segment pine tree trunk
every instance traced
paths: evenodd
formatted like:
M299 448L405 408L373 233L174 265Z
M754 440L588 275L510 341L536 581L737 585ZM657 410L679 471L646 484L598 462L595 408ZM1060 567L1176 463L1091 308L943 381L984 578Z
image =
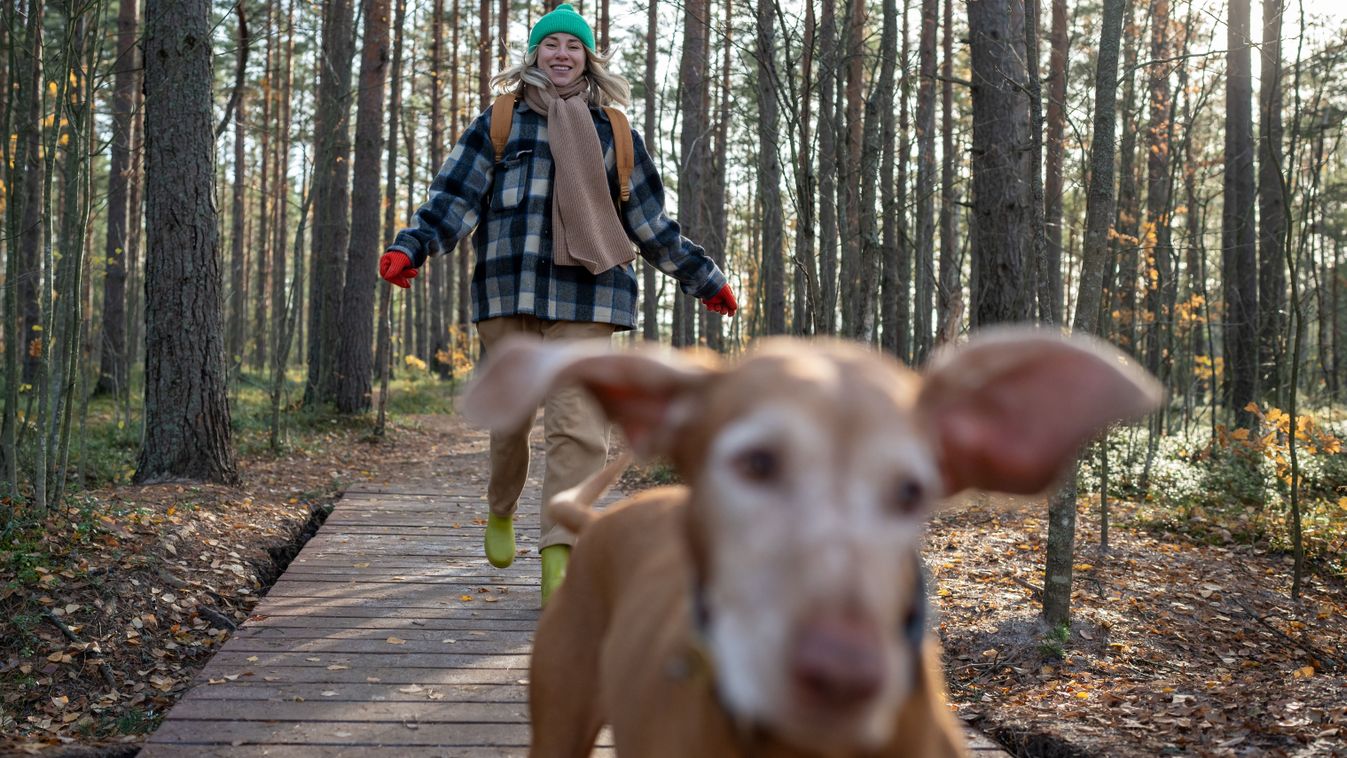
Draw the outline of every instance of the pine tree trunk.
M1098 334L1100 305L1103 293L1104 274L1110 252L1108 237L1110 222L1114 215L1113 176L1118 60L1125 0L1104 0L1095 86L1095 109L1090 157L1090 181L1087 200L1086 231L1080 288L1073 326L1075 333ZM1069 623L1074 547L1077 493L1075 472L1071 471L1068 481L1050 498L1043 604L1044 618L1050 627L1057 628Z
M958 197L955 187L956 169L954 130L956 123L953 110L953 0L945 0L942 42L942 152L940 226L941 249L939 267L939 285L937 293L937 329L936 344L943 344L953 340L959 330L963 307L961 280L961 258L957 227Z
M444 315L448 305L444 300L454 274L451 251L441 251L442 255L429 259L422 269L423 279L420 285L427 290L429 297L429 318L431 339L429 360L430 368L446 379L451 367L439 359L446 347L447 327ZM430 161L433 171L437 171L444 161L444 114L443 110L444 88L444 32L443 28L444 0L434 0L432 7L432 32L429 63L430 135Z
M813 139L811 132L813 116L814 59L817 29L814 3L806 3L802 48L799 132L799 148L794 162L797 214L795 241L794 290L792 332L799 336L812 335L816 328L813 318L818 303L818 267L815 242L816 238L817 176L814 162Z
M712 171L708 212L711 232L703 242L706 252L722 270L726 270L727 218L728 199L726 180L730 152L729 131L731 112L731 54L734 49L733 0L725 0L723 17L721 75L716 122L716 148L712 154ZM719 314L703 310L707 346L718 352L724 352L726 348L723 332L725 319Z
M781 170L777 149L779 122L775 75L775 24L773 0L758 0L756 29L757 93L759 115L758 144L758 177L763 217L763 283L766 301L766 335L786 334L786 294L782 199L779 191Z
M679 74L682 121L680 138L681 164L679 187L706 187L710 177L710 160L708 111L709 69L709 2L705 0L689 0L684 7L684 42ZM693 240L705 239L710 230L705 198L694 192L682 192L679 196L678 218L685 236ZM688 296L677 297L673 330L673 343L676 348L695 344L695 302Z
M649 0L647 8L646 46L645 50L643 140L652 152L656 143L656 68L658 49L656 38L658 23L658 0ZM642 259L640 266L642 273L642 336L647 341L655 342L659 340L657 273L655 267Z
M818 32L819 68L819 122L818 135L819 193L819 219L820 297L814 320L822 334L833 335L837 334L838 278L838 227L836 142L838 134L834 103L837 84L836 26L835 15L836 0L823 0Z
M287 310L287 270L289 263L288 253L290 242L285 236L292 227L289 210L290 205L289 152L291 137L291 123L294 67L294 0L289 0L286 13L285 42L282 52L283 63L281 69L276 130L276 180L274 184L277 195L272 253L271 292L270 315L272 350L277 354L289 354L290 346L281 342L292 337L286 330ZM298 300L292 307L299 308Z
M386 167L383 206L383 232L380 249L387 249L392 243L400 225L397 218L397 173L399 120L401 116L402 100L403 47L407 0L396 0L393 26L394 36L389 88L388 121L388 130L386 138ZM374 364L375 377L380 380L389 379L394 371L391 361L393 346L393 333L391 319L381 319L378 323ZM386 306L384 300L392 298L392 286L384 286L376 281L380 299L380 313L391 313L391 306ZM457 103L455 99L453 111L457 113Z
M1024 9L1022 0L982 0L969 4L969 32L972 63L973 159L973 205L972 324L976 327L1002 322L1024 321L1032 318L1033 288L1029 279L1032 249L1029 133L1030 106L1025 91Z
M1051 0L1051 21L1048 93L1044 191L1045 199L1044 222L1047 244L1044 259L1048 297L1047 308L1051 323L1062 323L1063 291L1061 276L1063 225L1063 166L1065 151L1066 101L1066 83L1069 47L1067 0Z
M1136 76L1140 31L1135 22L1135 11L1129 0L1124 30L1122 118L1116 220L1115 254L1105 278L1105 290L1113 295L1113 308L1121 316L1114 325L1118 332L1118 346L1139 356L1137 328L1139 313L1137 301L1137 281L1140 214L1136 153L1138 137L1139 108L1136 104Z
M234 109L233 172L230 217L231 221L230 240L230 282L228 290L226 357L226 363L231 374L236 375L242 370L242 355L244 348L244 331L247 300L246 283L247 262L246 247L246 183L248 179L246 168L245 131L247 116L247 95L240 90Z
M841 278L845 285L842 291L843 335L854 340L866 340L871 336L866 328L868 309L874 298L872 292L878 244L874 237L874 213L862 211L863 207L873 208L874 204L863 206L863 187L874 188L873 172L866 165L867 160L878 161L878 148L867 154L864 125L864 44L865 0L848 0L845 30L846 67L844 141L840 146L839 164L843 178L840 216L845 220L842 237Z
M1238 426L1248 428L1256 424L1256 417L1244 408L1257 399L1258 367L1257 363L1258 285L1255 221L1255 187L1250 46L1250 0L1231 0L1229 10L1225 126L1225 168L1223 178L1222 247L1222 276L1225 304L1225 329L1226 407L1233 411Z
M233 483L238 477L233 456L221 316L220 249L213 202L214 153L209 3L204 0L147 0L144 41L145 62L147 249L174 253L149 255L146 260L146 347L145 432L135 477L137 483L184 479Z
M919 51L919 68L920 76L917 98L916 123L918 157L915 187L916 242L914 250L915 288L913 311L913 363L918 366L924 362L933 342L932 310L935 287L935 263L934 254L935 232L935 90L938 7L938 0L922 0Z
M278 14L275 0L267 0L263 31L266 42L265 57L265 76L261 88L262 117L260 122L259 149L260 159L256 241L252 257L255 262L252 291L252 324L249 335L252 348L251 363L256 370L263 371L267 367L268 335L266 319L273 251L271 247L273 215L270 209L278 202L273 194L272 184L275 178L275 151L272 145L277 136L271 127L280 104L276 96L275 75L277 61L275 28Z
M360 181L353 188L351 209L352 229L343 297L339 355L336 371L338 385L336 397L338 412L359 413L370 409L372 400L373 356L374 287L378 281L377 264L382 242L380 231L380 208L384 192L377 181ZM375 177L379 174L382 145L383 100L389 64L389 0L365 0L363 9L364 23L355 138L354 172L357 177Z
M129 203L128 181L131 169L130 141L137 74L138 0L120 0L111 126L110 157L106 215L105 274L103 288L102 339L99 376L95 391L120 396L127 388L128 366L126 331L126 270Z
M1171 119L1172 107L1168 77L1170 63L1157 63L1151 65L1149 87L1150 120L1147 132L1147 203L1148 230L1144 246L1148 249L1145 284L1147 318L1145 364L1149 371L1165 380L1168 373L1165 345L1170 315L1167 309L1174 285L1172 236L1171 169L1172 130ZM1150 56L1153 61L1166 61L1171 55L1169 36L1170 11L1169 0L1151 0L1149 10L1152 36ZM1161 429L1155 428L1152 437L1158 439ZM1162 413L1156 413L1156 423L1162 419Z
M336 400L336 364L340 338L341 312L346 264L343 257L349 246L350 228L350 163L351 143L349 133L352 63L354 48L352 0L325 0L320 73L314 125L314 213L312 234L309 355L309 370L305 398L306 405L325 404Z
M907 277L902 276L907 246L907 231L904 220L908 216L904 204L907 193L907 170L902 171L902 180L898 180L898 129L893 112L893 79L899 62L890 54L886 54L880 60L880 80L877 87L887 94L880 115L880 140L882 157L880 161L880 332L880 347L901 360L907 358ZM881 47L897 38L898 6L895 0L884 0L884 26L880 33ZM904 74L900 96L902 100L902 152L907 156L908 142L907 116L909 87L908 77ZM902 16L902 65L907 68L908 40L907 5L905 1Z
M43 0L29 0L27 7L27 26L22 44L15 45L16 58L15 77L19 85L20 99L17 112L16 166L22 166L17 194L16 213L18 218L17 243L10 252L18 257L17 292L21 319L23 382L31 385L36 381L43 353L39 292L42 273L40 248L42 236L42 188L44 172L41 145L41 95L43 84L41 53L43 42Z
M1279 171L1279 157L1283 149L1281 31L1284 0L1263 0L1263 24L1260 54L1259 129L1258 150L1258 207L1259 213L1258 260L1258 359L1262 396L1279 407L1285 408L1291 388L1283 385L1281 372L1289 364L1282 359L1286 355L1287 297L1286 263L1283 248L1287 218Z

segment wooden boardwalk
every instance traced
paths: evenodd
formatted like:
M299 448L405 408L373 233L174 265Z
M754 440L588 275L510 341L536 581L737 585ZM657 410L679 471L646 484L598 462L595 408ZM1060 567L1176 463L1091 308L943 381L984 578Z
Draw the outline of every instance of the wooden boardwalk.
M528 664L539 599L539 561L536 551L539 485L531 479L522 499L517 533L521 553L509 569L495 570L482 558L483 489L361 486L347 490L329 518L239 630L214 657L143 748L142 758L225 756L449 756L466 758L525 755L528 742L527 703ZM980 758L1004 754L984 738L970 733ZM593 755L612 755L606 729Z

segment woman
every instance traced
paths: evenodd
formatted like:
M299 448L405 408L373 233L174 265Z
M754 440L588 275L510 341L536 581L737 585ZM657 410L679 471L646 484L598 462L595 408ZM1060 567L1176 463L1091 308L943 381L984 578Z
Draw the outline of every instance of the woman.
M678 281L684 292L704 301L708 309L732 317L738 306L722 272L700 247L681 236L678 224L665 216L662 181L638 135L632 130L633 159L628 198L618 188L613 127L601 105L629 103L629 83L606 69L608 57L597 55L590 25L566 3L536 22L523 61L494 76L493 87L518 92L507 143L499 161L491 137L492 108L482 113L463 134L431 185L430 199L415 213L416 225L401 232L379 263L382 277L405 288L429 255L450 249L474 227L473 317L485 352L508 335L521 333L547 340L606 338L635 326L637 286L632 242L649 262ZM543 503L602 468L607 456L607 426L590 399L578 388L555 392L544 403L546 462L542 493ZM513 516L528 473L530 422L510 433L492 433L490 443L489 517L484 540L487 558L495 567L509 567L515 554ZM544 515L539 546L542 562L542 599L544 604L563 578L573 536Z

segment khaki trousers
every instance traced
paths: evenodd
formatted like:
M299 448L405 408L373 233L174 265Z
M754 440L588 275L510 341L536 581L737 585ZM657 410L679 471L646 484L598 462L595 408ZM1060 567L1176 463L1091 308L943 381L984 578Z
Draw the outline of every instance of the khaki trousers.
M596 402L580 387L569 387L551 392L544 401L545 467L541 500L545 504L556 494L577 485L605 465L608 451L608 424ZM520 428L505 432L493 431L490 436L490 475L488 487L488 501L491 514L506 518L514 514L527 477L530 457L528 438L535 416L531 415ZM531 316L511 316L485 320L476 324L485 352L489 354L493 346L510 334L532 335L546 341L610 338L616 329L612 324L566 321L544 321ZM573 545L574 535L555 523L543 509L538 549L558 544Z

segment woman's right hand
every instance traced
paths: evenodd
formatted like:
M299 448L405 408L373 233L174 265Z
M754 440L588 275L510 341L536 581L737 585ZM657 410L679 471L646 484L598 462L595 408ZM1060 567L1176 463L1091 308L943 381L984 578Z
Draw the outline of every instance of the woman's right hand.
M403 288L409 288L411 279L415 278L420 271L411 267L411 261L405 252L394 250L389 250L382 255L379 264L379 272L381 277L393 284Z

